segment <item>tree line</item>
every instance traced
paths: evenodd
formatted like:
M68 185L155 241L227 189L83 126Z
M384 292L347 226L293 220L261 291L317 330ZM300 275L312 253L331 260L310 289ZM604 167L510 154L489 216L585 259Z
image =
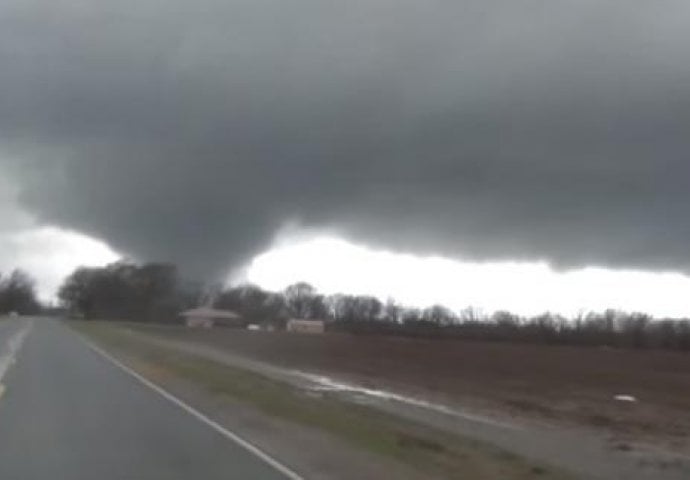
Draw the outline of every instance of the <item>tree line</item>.
M80 267L66 278L58 292L58 297L62 305L72 315L87 319L113 319L150 322L168 322L175 318L181 310L196 304L199 289L180 280L177 269L174 265L163 263L148 263L141 265L125 262L118 262L102 267Z
M373 296L340 294L324 295L307 283L299 282L280 292L267 291L255 285L243 285L217 290L210 303L216 308L232 310L242 315L246 322L280 328L291 318L325 320L328 330L358 334L402 335L433 338L456 338L497 341L516 341L549 344L690 350L690 319L653 319L650 315L612 310L584 313L572 319L551 312L526 318L503 310L488 314L471 307L455 312L441 305L419 308L406 307L393 300L383 301ZM88 319L110 319L149 322L180 322L179 313L208 299L208 289L199 284L181 279L174 265L158 263L138 264L118 262L105 267L80 268L67 278L58 293L61 303L71 314Z

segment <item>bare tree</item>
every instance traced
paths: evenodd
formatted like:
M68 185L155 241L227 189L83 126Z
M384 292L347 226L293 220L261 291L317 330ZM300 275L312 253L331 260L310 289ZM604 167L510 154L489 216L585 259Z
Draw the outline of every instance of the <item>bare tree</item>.
M284 294L286 306L290 315L296 318L309 318L314 296L316 296L316 291L314 287L305 282L300 282L289 286L285 289Z
M456 322L457 316L449 309L441 305L436 305L429 307L422 312L422 320L441 326L447 326Z
M382 319L388 322L393 324L397 324L401 322L402 318L403 309L393 298L388 298L384 306L383 305Z

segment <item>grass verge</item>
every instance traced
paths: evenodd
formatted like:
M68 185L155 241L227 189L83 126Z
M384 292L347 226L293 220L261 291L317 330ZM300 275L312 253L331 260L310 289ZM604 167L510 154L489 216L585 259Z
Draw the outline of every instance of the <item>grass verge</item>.
M427 474L450 479L488 479L509 478L518 480L535 479L567 479L572 477L555 469L538 465L490 445L430 428L379 411L373 408L344 401L329 396L315 397L293 387L250 372L169 348L155 345L117 325L94 322L70 322L71 326L117 356L131 367L155 381L172 377L192 382L212 394L251 405L265 414L303 426L320 429L344 440L353 446L397 460Z

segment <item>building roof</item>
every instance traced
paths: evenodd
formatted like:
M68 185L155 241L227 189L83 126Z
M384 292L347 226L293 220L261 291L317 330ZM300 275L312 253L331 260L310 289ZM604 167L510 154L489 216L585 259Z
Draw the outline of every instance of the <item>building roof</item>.
M213 319L238 319L242 317L235 312L228 310L222 310L216 309L209 307L200 307L189 310L180 313L181 316L186 317L204 318Z

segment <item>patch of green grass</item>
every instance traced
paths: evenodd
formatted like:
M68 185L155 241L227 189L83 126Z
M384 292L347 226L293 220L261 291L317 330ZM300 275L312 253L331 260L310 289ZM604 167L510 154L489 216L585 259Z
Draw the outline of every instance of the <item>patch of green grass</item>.
M232 367L197 356L152 344L121 327L94 322L69 322L72 326L107 348L143 373L156 371L191 381L216 395L223 396L251 405L268 415L309 427L320 429L347 441L353 446L398 460L421 471L451 479L565 479L570 477L559 471L529 462L513 454L478 441L437 430L378 411L374 408L343 401L331 396L315 397L293 387L261 376L255 373Z

